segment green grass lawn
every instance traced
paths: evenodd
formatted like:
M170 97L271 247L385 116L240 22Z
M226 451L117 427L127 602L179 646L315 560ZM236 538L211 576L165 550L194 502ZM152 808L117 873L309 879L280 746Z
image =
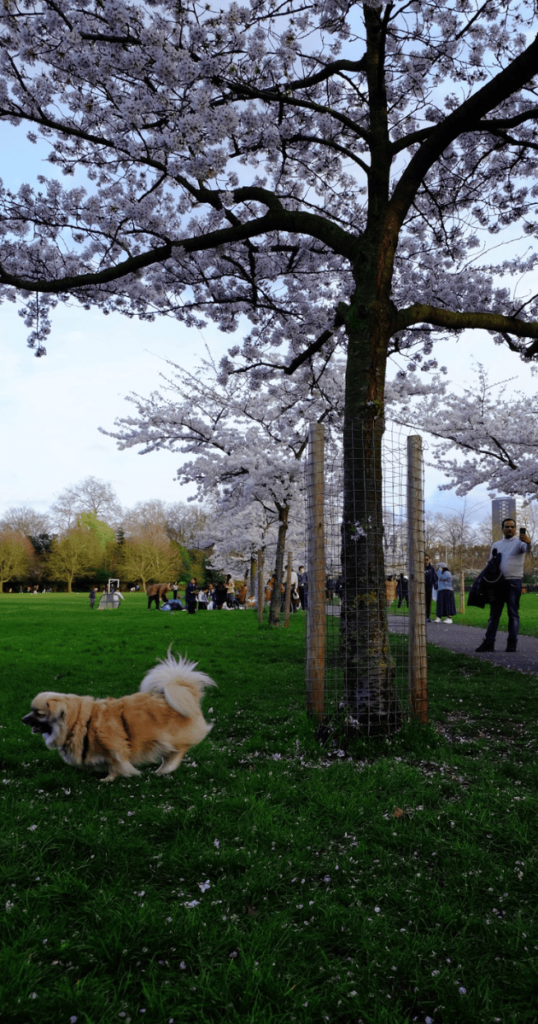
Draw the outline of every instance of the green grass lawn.
M304 616L293 616L289 628L271 631L250 612L196 614L147 612L144 595L130 595L117 613L90 612L87 595L1 595L2 681L0 708L0 868L3 886L0 991L0 1022L106 1024L123 1021L275 1024L324 1021L359 1024L534 1022L538 1021L537 822L537 678L430 647L431 726L406 728L393 741L357 742L352 752L320 749L304 710ZM219 688L208 691L203 710L215 729L171 777L156 777L150 768L139 778L100 785L95 777L67 766L19 721L35 693L45 689L117 696L137 689L144 674L171 644L216 679Z

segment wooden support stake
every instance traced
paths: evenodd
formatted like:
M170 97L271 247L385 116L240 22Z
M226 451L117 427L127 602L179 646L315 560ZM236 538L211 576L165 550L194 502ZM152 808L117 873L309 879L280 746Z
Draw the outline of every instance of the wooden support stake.
M257 554L256 556L251 552L250 564L248 594L251 598L255 596L255 590L257 570Z
M407 438L408 473L407 504L408 527L409 617L409 691L412 714L423 723L428 723L428 698L425 608L424 539L422 471L422 439L418 434Z
M287 569L285 591L285 619L284 624L285 628L289 627L291 604L291 583L292 561L292 551L289 549L288 554Z
M459 611L460 615L465 613L465 573L461 570L460 577L460 592Z
M306 470L306 484L308 497L307 512L307 561L308 583L307 639L306 672L307 712L321 721L324 709L326 608L325 593L325 548L324 525L324 432L322 424L311 424L309 431L309 443Z
M264 574L264 551L260 549L257 553L258 575L258 620L259 624L263 623L264 600L265 596L265 589L263 576Z

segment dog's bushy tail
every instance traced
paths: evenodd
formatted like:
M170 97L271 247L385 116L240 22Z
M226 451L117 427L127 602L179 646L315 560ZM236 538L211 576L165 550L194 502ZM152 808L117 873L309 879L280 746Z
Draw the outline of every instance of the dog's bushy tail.
M195 670L197 664L181 657L176 660L169 649L166 658L160 660L158 664L147 673L140 686L140 692L149 692L153 691L162 692L172 708L188 718L192 718L200 714L200 701L206 687L217 685L207 674Z

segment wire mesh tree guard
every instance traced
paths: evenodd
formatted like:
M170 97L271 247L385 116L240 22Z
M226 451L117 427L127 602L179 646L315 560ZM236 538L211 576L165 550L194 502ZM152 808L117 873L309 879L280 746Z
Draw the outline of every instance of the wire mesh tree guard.
M337 729L369 736L394 734L411 715L426 723L428 715L424 573L423 486L422 442L420 436L405 437L394 425L374 437L363 423L348 424L347 451L334 454L325 452L323 427L317 423L311 427L306 468L308 602L306 673L308 713L316 718L325 732Z

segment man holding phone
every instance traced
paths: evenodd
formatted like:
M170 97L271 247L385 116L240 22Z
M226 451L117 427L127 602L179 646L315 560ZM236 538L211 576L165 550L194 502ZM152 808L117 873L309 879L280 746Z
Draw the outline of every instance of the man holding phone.
M496 552L501 554L500 570L502 575L495 588L495 596L491 603L491 610L484 641L476 650L480 652L490 652L494 650L495 640L501 613L506 603L508 614L508 635L506 652L512 653L516 651L519 628L519 606L521 594L525 555L530 549L530 539L524 526L519 529L519 537L516 536L516 522L508 517L502 521L503 538L492 545L490 557Z

